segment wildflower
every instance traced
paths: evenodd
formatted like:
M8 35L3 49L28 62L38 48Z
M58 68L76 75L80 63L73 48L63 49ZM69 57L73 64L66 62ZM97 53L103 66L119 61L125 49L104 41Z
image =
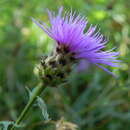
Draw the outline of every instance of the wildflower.
M32 19L35 24L37 25L48 34L48 36L55 40L56 42L56 47L55 56L57 53L59 57L64 57L70 59L67 63L68 63L74 60L74 61L79 62L82 60L86 60L86 61L96 65L107 72L111 74L113 73L109 71L109 70L102 66L101 64L107 65L113 67L119 67L119 60L117 60L117 56L120 54L117 52L113 52L113 49L106 51L101 50L104 49L106 47L106 43L108 42L104 37L98 30L96 33L96 26L92 26L92 24L87 31L85 31L88 21L87 22L86 18L80 15L76 16L76 13L71 11L70 13L66 13L63 17L62 14L62 12L63 8L60 8L57 16L52 12L48 11L51 26L50 27L46 25L46 24L42 22L38 22L33 19Z

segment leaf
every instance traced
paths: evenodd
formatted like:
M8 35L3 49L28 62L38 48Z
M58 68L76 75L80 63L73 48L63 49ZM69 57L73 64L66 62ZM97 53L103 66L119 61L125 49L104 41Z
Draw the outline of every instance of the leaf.
M37 103L42 112L42 114L44 118L46 121L51 120L49 118L49 114L48 114L46 105L43 99L39 97L37 97Z
M0 124L0 126L1 124L3 129L1 130L8 130L8 128L9 126L14 124L14 122L12 121L1 121Z
M0 121L0 127L2 124L2 130L8 130L9 126L12 125L17 128L21 128L26 126L24 124L16 125L15 126L15 122L11 121Z
M17 124L19 125L14 124L14 127L17 128L22 128L26 126L25 124Z
M26 89L28 96L29 94L29 100L32 94L32 91L27 87L24 88Z

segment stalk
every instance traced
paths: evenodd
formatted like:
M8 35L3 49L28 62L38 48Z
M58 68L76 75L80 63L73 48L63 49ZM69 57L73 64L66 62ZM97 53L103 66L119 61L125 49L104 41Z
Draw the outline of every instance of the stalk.
M30 109L37 97L38 96L39 96L44 89L45 88L41 85L39 86L38 86L35 88L34 89L29 100L27 104L23 110L18 118L15 123L16 126L19 125L26 115L27 113ZM10 129L13 130L14 130L15 126L14 126Z

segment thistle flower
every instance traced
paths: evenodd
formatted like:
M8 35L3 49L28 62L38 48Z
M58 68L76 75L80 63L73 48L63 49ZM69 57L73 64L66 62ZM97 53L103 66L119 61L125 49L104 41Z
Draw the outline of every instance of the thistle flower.
M44 23L40 21L41 22L38 22L33 19L32 19L34 23L40 27L44 32L48 34L48 36L55 40L56 42L56 53L60 55L62 56L60 57L67 57L67 55L71 57L71 59L75 60L76 61L86 60L86 61L96 65L97 66L109 73L113 75L113 73L108 70L109 69L104 68L101 64L107 65L113 67L119 67L119 60L117 60L117 56L120 54L117 52L113 52L113 49L107 51L101 50L104 49L106 47L106 43L108 42L104 37L98 30L96 33L97 28L96 27L91 25L87 31L85 31L87 26L88 22L84 16L78 15L76 17L76 13L71 11L63 16L62 17L62 12L63 8L60 8L57 17L54 12L52 12L48 11L51 26L50 27L48 26Z

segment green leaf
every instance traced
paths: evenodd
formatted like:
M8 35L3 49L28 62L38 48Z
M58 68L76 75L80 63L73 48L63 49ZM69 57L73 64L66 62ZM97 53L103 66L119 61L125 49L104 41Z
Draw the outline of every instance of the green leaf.
M14 124L14 127L17 128L22 128L26 126L25 124L20 124L18 125Z
M29 94L29 100L32 94L32 91L27 87L24 88L26 89L28 96Z
M2 121L1 120L0 125L2 125L2 130L8 130L8 128L9 126L14 124L14 122L12 121Z
M13 125L14 127L16 127L16 128L22 128L22 127L25 127L25 125L24 124L20 124L20 125L15 125L15 122L12 121L0 121L0 126L2 126L2 130L8 130L9 127L10 125ZM0 127L1 128L1 127ZM0 130L1 130L1 129Z
M49 114L48 114L46 105L43 99L39 97L37 97L37 103L42 112L42 114L44 118L46 121L51 120L49 118Z

